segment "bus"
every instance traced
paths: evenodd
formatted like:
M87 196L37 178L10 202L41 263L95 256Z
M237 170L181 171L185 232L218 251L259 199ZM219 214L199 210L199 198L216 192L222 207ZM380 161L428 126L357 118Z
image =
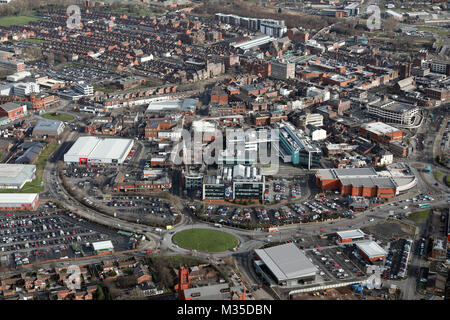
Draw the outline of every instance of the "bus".
M418 208L426 208L430 206L430 203L420 203L422 204L418 204Z
M278 232L279 231L278 228L269 228L268 231L268 232L272 233L270 232Z

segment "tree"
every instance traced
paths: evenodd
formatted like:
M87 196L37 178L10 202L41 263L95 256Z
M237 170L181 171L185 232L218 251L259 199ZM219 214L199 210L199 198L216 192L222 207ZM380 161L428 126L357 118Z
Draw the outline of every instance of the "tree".
M278 13L281 13L282 11L282 9L280 8L278 8Z
M49 53L47 56L46 60L47 64L52 65L53 65L55 61L55 57L53 53Z

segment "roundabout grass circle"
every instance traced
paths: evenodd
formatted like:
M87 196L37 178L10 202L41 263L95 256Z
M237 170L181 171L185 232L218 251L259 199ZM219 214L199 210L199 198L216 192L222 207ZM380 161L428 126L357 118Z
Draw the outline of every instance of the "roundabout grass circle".
M226 251L232 249L238 245L238 239L234 236L228 233L210 229L195 228L193 229L188 229L181 231L177 233L173 236L173 241L178 245L186 249L194 249L199 251L212 252L221 252Z

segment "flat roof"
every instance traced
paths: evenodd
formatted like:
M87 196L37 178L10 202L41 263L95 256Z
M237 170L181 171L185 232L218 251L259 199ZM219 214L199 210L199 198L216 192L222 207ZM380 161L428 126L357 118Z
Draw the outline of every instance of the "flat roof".
M337 233L340 238L345 239L351 238L353 239L360 238L364 238L366 234L359 229L355 229L353 230L338 231Z
M92 159L100 159L104 158L119 159L121 158L128 147L133 141L132 139L108 138L101 138L90 136L86 136L82 137L79 137L73 146L69 150L64 156L71 157L84 157Z
M299 278L315 274L318 270L314 265L296 245L292 243L285 244L264 249L256 249L255 252L276 277L280 281Z
M362 125L361 127L366 130L370 132L374 133L378 135L381 135L390 133L400 131L400 130L390 125L386 124L382 122L375 122L373 123L367 123Z
M0 185L7 186L7 185L20 187L24 183L27 181L31 181L33 175L36 170L36 165L14 164L0 164Z
M36 198L39 195L36 193L0 193L0 204L21 203L31 204Z
M370 258L375 258L380 256L384 256L387 254L385 250L374 241L368 241L366 242L360 242L356 243L356 246Z
M93 242L92 245L94 249L94 250L99 251L97 250L102 250L113 249L114 247L111 241L110 240L106 240L106 241Z

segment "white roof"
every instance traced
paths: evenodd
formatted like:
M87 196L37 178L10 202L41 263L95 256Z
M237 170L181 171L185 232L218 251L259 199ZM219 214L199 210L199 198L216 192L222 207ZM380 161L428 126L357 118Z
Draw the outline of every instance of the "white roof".
M363 232L359 229L356 229L352 230L338 231L337 233L340 238L345 239L351 238L353 239L357 238L361 238L365 236L365 233Z
M366 123L361 126L363 128L368 131L378 135L381 135L399 131L401 130L382 122L375 122L373 123Z
M99 141L99 142L90 155L90 158L104 158L119 159L123 157L125 153L132 141L131 139L125 139L109 138L107 139L103 139Z
M259 249L255 250L256 253L276 277L280 281L315 275L318 270L314 265L295 244L291 243L281 245L264 249Z
M385 250L374 241L369 241L365 242L360 242L356 243L357 247L363 252L370 258L376 258L374 257L384 256L387 254Z
M27 204L31 204L35 199L38 195L37 193L0 193L0 204L21 203Z
M102 250L113 249L114 247L111 241L109 240L105 241L96 242L92 243L94 250L99 251L97 250Z
M72 146L66 154L67 156L88 157L97 144L98 143L98 139L97 137L89 136L84 136L86 137L82 137L78 138L74 145Z
M104 159L102 158L118 159L122 158L129 146L133 141L132 139L105 138L101 138L90 136L84 136L77 139L75 143L65 155L69 157L71 156L76 157L83 157L95 159Z

